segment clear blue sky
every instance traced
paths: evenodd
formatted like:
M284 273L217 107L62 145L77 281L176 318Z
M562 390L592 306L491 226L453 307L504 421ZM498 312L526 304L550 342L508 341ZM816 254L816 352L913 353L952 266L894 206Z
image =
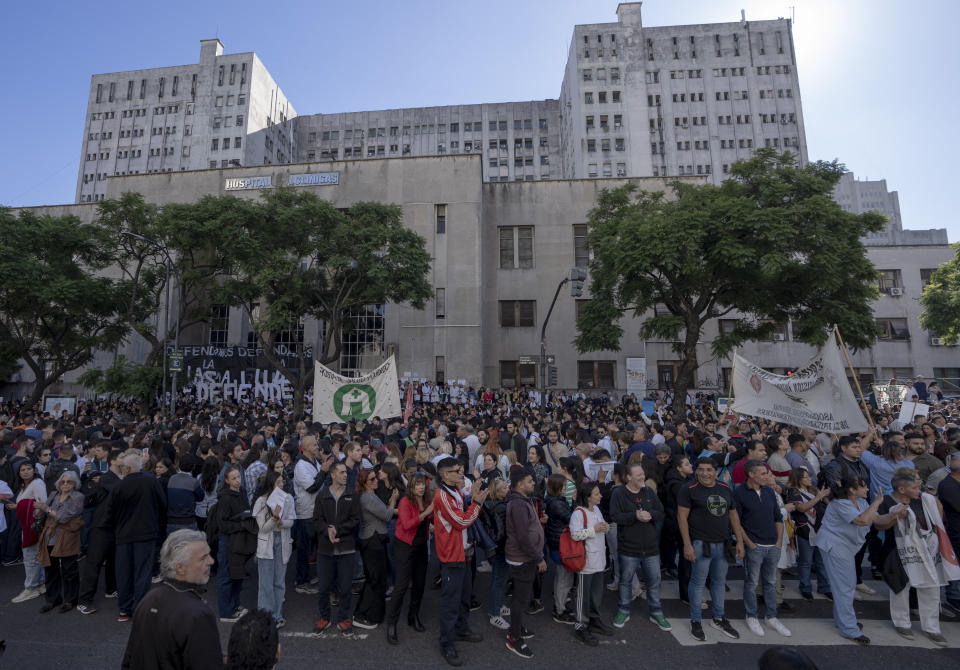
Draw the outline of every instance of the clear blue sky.
M616 0L486 0L482 2L431 0L344 2L293 0L284 3L179 1L158 4L101 0L95 3L55 1L6 3L0 55L5 68L0 76L5 104L0 105L0 123L6 134L0 170L0 203L7 205L59 204L73 202L90 76L94 74L198 62L200 39L218 36L228 52L256 51L300 114L466 103L557 98L573 25L615 21ZM960 224L947 196L957 188L956 157L960 144L951 124L960 105L956 66L960 1L922 0L646 0L643 9L644 26L673 25L739 20L741 7L755 20L789 16L794 5L798 68L810 158L840 160L860 178L887 179L889 189L899 191L905 228L947 227L951 241L960 240Z

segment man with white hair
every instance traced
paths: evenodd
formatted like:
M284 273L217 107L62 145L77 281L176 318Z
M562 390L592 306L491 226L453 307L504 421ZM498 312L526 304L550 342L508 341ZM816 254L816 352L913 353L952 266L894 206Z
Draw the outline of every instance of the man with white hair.
M166 519L166 500L162 486L157 478L141 471L141 452L132 448L121 457L123 477L108 500L108 517L115 531L116 547L116 570L119 606L118 621L126 622L149 590L156 543Z
M183 529L171 533L162 546L160 557L162 584L148 593L136 610L121 667L125 670L136 670L142 668L223 668L223 656L215 614L202 598L203 587L208 581L213 560L204 534L195 530Z

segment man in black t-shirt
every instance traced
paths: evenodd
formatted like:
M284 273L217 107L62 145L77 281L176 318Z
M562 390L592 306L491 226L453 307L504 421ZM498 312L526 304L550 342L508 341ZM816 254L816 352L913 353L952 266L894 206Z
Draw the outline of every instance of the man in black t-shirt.
M693 564L688 590L690 601L691 635L698 641L704 641L705 637L701 622L701 605L707 577L711 580L710 588L712 600L712 626L735 640L740 636L724 615L725 586L728 564L726 549L732 530L736 539L736 558L744 558L741 526L731 490L726 484L717 481L717 471L715 463L707 458L698 462L696 472L697 482L678 491L678 524L683 543L684 557Z

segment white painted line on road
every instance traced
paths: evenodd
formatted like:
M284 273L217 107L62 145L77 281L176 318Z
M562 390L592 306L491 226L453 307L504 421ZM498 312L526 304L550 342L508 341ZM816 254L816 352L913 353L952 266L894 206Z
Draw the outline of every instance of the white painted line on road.
M765 634L762 638L749 631L744 620L730 620L740 634L740 638L735 641L712 627L707 616L702 622L706 638L705 642L696 641L690 634L689 621L674 619L671 634L682 646L693 646L722 643L735 644L758 644L804 646L830 646L855 643L840 636L831 619L819 618L784 618L780 620L792 631L792 637L785 637L765 626ZM889 621L863 620L863 633L871 639L871 646L893 646L938 649L919 628L916 621L913 628L914 640L908 640L897 634ZM941 622L942 633L950 643L950 648L960 648L960 624Z
M351 636L347 636L334 632L329 633L325 632L321 633L309 632L284 631L279 633L280 637L295 638L320 639L334 639L347 641L354 640L364 640L370 636L366 633L355 633Z

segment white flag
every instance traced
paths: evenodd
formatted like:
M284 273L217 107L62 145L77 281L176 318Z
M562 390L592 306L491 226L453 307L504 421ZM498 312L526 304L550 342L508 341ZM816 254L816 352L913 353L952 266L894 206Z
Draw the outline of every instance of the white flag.
M394 357L390 358L369 374L358 377L345 377L334 372L316 362L314 374L314 393L312 419L316 422L325 423L365 420L372 416L384 418L403 416Z
M835 338L833 333L829 340L810 361L791 375L778 375L765 370L736 354L734 363L732 411L750 416L760 417L822 432L843 434L861 432L868 429L867 421L859 406L850 386Z

